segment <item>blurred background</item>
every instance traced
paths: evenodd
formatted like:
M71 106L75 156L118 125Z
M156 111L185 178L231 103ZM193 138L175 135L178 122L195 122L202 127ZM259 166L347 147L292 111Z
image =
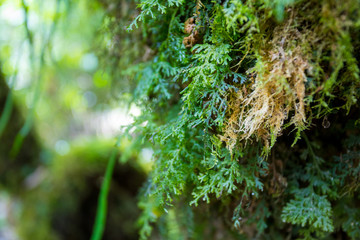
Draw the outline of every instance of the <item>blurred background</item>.
M113 48L114 36L106 27L115 21L111 15L112 3L107 1L33 0L0 0L0 177L0 240L31 239L89 239L93 228L99 194L107 163L113 150L117 158L108 199L108 210L104 239L138 239L136 222L139 212L136 204L138 191L141 187L151 166L152 148L134 151L129 140L123 136L115 147L116 139L123 135L125 126L131 124L134 118L140 114L140 110L133 105L125 104L131 97L128 93L127 79L122 79L120 74L115 74L104 56ZM122 1L124 14L133 14L129 9L132 1ZM125 32L125 22L119 31Z

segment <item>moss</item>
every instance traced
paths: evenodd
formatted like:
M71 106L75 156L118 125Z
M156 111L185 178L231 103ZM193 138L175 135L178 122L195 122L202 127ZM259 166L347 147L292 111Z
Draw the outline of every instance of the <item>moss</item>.
M353 229L334 227L345 224L333 207L348 201L350 206L359 200L351 194L358 193L358 184L353 185L353 170L359 174L356 157L348 159L352 167L345 167L340 159L344 152L358 150L349 147L340 140L357 134L359 86L359 34L360 30L358 21L360 14L358 0L345 0L340 4L334 0L310 1L294 0L278 1L181 1L141 0L139 13L130 27L138 25L144 34L136 40L144 44L142 49L151 49L151 54L133 56L136 60L123 67L135 68L138 74L132 75L136 88L132 93L136 104L142 108L142 115L130 126L132 138L143 141L143 147L152 147L154 151L154 167L140 203L143 208L141 238L150 237L153 222L174 221L173 215L164 214L184 202L192 206L191 210L194 214L204 200L208 205L220 201L219 208L212 210L222 216L224 222L232 221L233 227L227 225L222 231L235 229L251 238L329 238L346 233L351 238L357 234ZM201 228L194 216L186 228ZM163 214L153 214L153 209L164 209ZM336 141L325 137L337 138L333 130L342 136ZM220 208L227 208L233 215L222 212ZM341 129L348 123L350 127L346 133ZM214 222L209 228L214 231L218 225ZM348 189L344 195L340 194L341 189ZM127 38L138 36L136 31Z
M73 145L72 150L64 156L58 156L53 160L53 164L44 172L44 179L40 184L23 196L21 215L17 224L20 235L25 239L89 239L93 227L99 192L101 185L101 179L104 174L109 155L113 147L110 142L88 141ZM139 213L135 200L137 192L145 178L145 173L133 161L132 164L117 164L112 180L108 203L111 210L108 214L104 239L137 239L136 220Z

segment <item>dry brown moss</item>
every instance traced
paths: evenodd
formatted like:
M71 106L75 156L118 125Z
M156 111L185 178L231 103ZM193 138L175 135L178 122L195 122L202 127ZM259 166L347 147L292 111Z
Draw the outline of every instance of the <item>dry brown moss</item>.
M245 140L245 142L253 137L257 140L262 140L265 146L266 153L275 142L276 137L280 135L285 123L301 130L310 124L313 117L320 118L331 112L331 103L336 97L347 108L356 103L355 95L356 89L360 85L359 68L356 64L352 46L351 31L356 22L357 8L351 8L350 5L354 5L356 1L346 0L342 6L335 1L330 0L324 4L310 3L304 4L301 11L297 11L291 8L287 9L289 16L287 21L272 30L274 24L263 22L261 28L264 36L269 36L267 40L263 38L251 43L254 47L253 53L256 57L258 64L247 72L252 76L249 86L239 91L230 93L228 97L228 120L221 138L226 143L231 152L237 143ZM307 84L307 80L310 76L314 80Z
M280 134L285 121L291 113L291 118L290 122L297 127L303 127L306 122L305 105L304 101L305 95L306 71L311 70L310 57L306 50L310 38L312 38L311 33L307 32L300 33L297 29L291 27L292 18L288 23L276 28L273 33L273 38L259 51L261 61L249 72L255 73L249 89L244 88L240 91L231 93L228 103L229 109L229 119L222 139L227 142L227 146L231 151L238 141L247 140L254 136L258 139L262 139L267 149L269 149L270 143L270 136L277 136Z

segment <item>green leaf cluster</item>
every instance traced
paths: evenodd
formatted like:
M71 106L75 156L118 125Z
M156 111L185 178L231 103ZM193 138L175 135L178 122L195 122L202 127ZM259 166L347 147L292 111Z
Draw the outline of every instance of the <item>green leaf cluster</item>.
M125 132L137 142L135 148L150 147L154 150L152 170L140 196L139 206L144 210L139 220L141 239L151 237L153 227L157 221L157 232L171 239L201 239L207 237L203 223L214 232L219 231L234 239L242 237L265 239L303 238L307 239L320 238L331 239L344 231L349 238L356 239L359 235L358 227L359 223L359 152L358 129L359 65L360 29L358 21L360 14L358 0L346 0L341 4L334 0L313 1L291 0L267 1L214 0L178 1L143 0L139 2L137 16L119 16L113 20L126 18L133 21L128 27L134 30L124 35L123 42L136 41L136 48L122 49L125 60L114 69L131 82L131 101L142 109L142 113ZM189 214L181 212L184 207ZM132 61L125 62L128 56ZM134 51L140 47L143 51Z

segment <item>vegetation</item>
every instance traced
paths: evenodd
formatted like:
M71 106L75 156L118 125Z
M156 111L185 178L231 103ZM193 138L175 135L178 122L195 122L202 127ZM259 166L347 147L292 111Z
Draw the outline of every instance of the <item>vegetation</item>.
M110 12L107 21L115 39L126 31L112 26L123 26L123 18L133 19L128 28L130 34L117 45L125 47L130 38L137 42L130 51L114 46L112 52L131 53L132 60L126 64L127 55L118 55L121 68L116 65L114 71L136 83L132 91L133 100L143 111L131 127L136 126L136 137L155 150L154 163L149 182L144 188L140 205L144 212L140 220L142 240L151 236L152 223L157 222L166 239L184 239L223 238L217 236L227 230L237 238L241 235L250 238L306 238L335 238L344 234L353 239L360 238L358 214L348 215L343 211L359 212L359 158L358 154L359 112L357 100L359 96L359 0L347 0L341 3L332 0L316 1L199 1L176 1L145 0L138 2L139 14L115 15ZM198 221L205 213L208 217L210 232L202 231L203 221Z
M79 118L86 127L86 118L92 113L106 114L104 110L126 103L131 110L135 106L141 110L132 123L121 129L115 149L96 141L87 143L87 147L79 147L71 140L71 150L61 151L32 167L31 174L39 164L50 172L42 183L23 194L22 224L19 228L20 235L41 239L88 239L92 231L92 239L112 239L112 229L117 227L109 213L119 209L130 210L115 217L119 226L137 214L132 205L137 201L142 213L137 221L141 239L360 239L360 233L360 124L358 99L360 95L360 13L360 0L308 0L242 0L149 0L129 1L99 0L94 3L81 2L76 6L65 0L55 2L48 14L40 14L41 6L30 8L23 0L20 5L24 12L25 39L31 70L32 88L24 87L17 93L15 79L0 80L0 89L6 89L5 95L0 93L0 137L11 135L11 139L5 138L11 150L0 148L0 155L15 157L25 153L28 139L37 136L30 131L36 130L45 146L37 145L34 159L50 143L58 143L60 139L79 134L81 141L89 135L81 134L78 125ZM94 209L85 218L91 217L91 229L86 222L85 232L72 235L56 229L64 226L64 215L86 205L83 200L95 188L98 201L97 218ZM128 169L120 174L126 183L137 183L143 177L141 169L147 169L152 166L136 200L133 195L139 184L129 185L126 191L135 190L129 195L120 190L121 185L115 176L120 169ZM17 75L6 60L8 48L17 53L15 45L0 43L5 76ZM25 116L24 127L20 128L9 119L14 97L19 102L15 105ZM31 28L29 10L42 16L44 35ZM105 174L101 190L95 187L87 189L87 179L97 179L100 173ZM146 163L138 153L153 150L151 163ZM36 231L30 219L39 216L41 228ZM58 210L54 205L62 195L63 203ZM119 237L134 239L133 231ZM10 182L23 181L26 176L15 177ZM59 105L62 113L54 114L53 107ZM38 204L49 207L34 209L28 208ZM57 50L51 50L52 43L58 43ZM5 180L4 188L11 188ZM86 105L78 93L83 94ZM8 125L16 128L15 134ZM49 184L55 187L49 192ZM112 204L119 199L120 205ZM122 165L117 167L117 158Z
M104 174L109 155L109 150L115 151L111 143L97 140L88 140L84 142L74 143L72 151L65 155L56 157L50 167L41 169L40 183L31 187L23 198L23 209L20 213L18 227L19 236L23 239L90 239L91 234L94 223L98 194L101 187L98 180ZM144 172L135 162L135 156L132 156L133 163L124 165L116 164L114 168L115 172L111 178L112 182L112 188L108 194L108 205L111 209L112 214L107 219L106 228L102 233L103 239L137 239L137 232L134 223L139 214L139 210L134 202L136 191L141 185L145 178ZM126 183L122 182L124 177L130 180ZM119 221L123 224L118 225Z

